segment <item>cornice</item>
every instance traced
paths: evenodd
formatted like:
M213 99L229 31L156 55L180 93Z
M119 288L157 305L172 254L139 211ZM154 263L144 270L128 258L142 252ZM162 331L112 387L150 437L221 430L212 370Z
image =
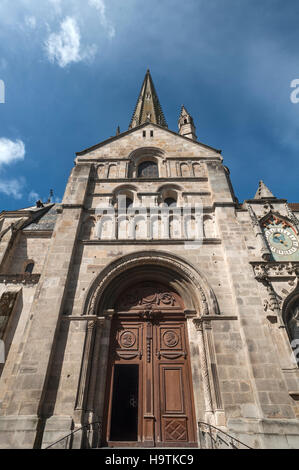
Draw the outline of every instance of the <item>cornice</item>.
M22 274L0 274L0 283L9 284L21 284L25 285L36 284L38 283L40 278L40 274L32 274L24 273Z

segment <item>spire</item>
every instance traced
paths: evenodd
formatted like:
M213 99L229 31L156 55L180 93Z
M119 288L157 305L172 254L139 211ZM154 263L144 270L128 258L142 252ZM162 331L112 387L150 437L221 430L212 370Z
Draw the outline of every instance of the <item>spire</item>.
M167 128L168 127L152 80L149 68L146 73L135 109L134 113L130 122L129 129L136 127L146 122L151 122Z
M192 116L191 116L183 105L181 109L181 112L178 123L179 133L181 135L189 138L196 141L197 137L195 133L196 130Z
M259 199L276 198L262 180L259 182L259 186L256 194L254 198L255 199Z

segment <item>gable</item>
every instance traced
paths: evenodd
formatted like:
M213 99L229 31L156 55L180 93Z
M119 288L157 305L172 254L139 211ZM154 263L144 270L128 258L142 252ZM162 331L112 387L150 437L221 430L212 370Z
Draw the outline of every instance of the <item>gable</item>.
M77 161L105 159L128 159L131 153L138 148L156 148L163 152L169 158L174 157L187 158L192 159L192 157L201 158L220 158L220 151L206 145L187 138L160 126L151 123L147 123L143 125L126 132L83 151L77 153ZM151 130L153 133L153 137L151 137Z

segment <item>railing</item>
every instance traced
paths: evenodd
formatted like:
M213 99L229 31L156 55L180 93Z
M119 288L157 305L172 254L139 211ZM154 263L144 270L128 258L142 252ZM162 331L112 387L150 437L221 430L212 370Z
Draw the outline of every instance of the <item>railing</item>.
M210 424L203 422L198 422L200 443L200 448L205 449L252 449L251 447L243 443L239 440L216 427Z
M74 430L67 435L63 437L51 444L43 449L47 449L54 448L54 446L59 449L72 449L76 435L80 431L82 431L82 436L80 444L77 446L76 444L76 448L97 448L99 443L100 438L102 429L102 421L97 421L95 422L89 423L81 427Z
M213 425L203 422L198 423L199 430L200 448L203 449L252 449L251 447ZM98 448L102 429L102 421L97 421L92 423L89 423L79 428L74 430L67 435L44 448L46 449L55 448L64 449L72 449L75 441L76 435L79 431L82 431L80 442L76 443L75 448Z

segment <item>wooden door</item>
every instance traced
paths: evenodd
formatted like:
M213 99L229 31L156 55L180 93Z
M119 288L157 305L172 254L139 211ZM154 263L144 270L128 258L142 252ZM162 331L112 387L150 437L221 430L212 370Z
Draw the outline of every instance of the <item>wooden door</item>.
M129 445L140 446L181 447L196 446L196 437L190 361L186 324L182 301L179 296L168 288L154 283L143 283L127 291L120 298L117 303L117 314L113 321L111 333L110 358L107 393L108 408L106 422L106 442L111 446Z

